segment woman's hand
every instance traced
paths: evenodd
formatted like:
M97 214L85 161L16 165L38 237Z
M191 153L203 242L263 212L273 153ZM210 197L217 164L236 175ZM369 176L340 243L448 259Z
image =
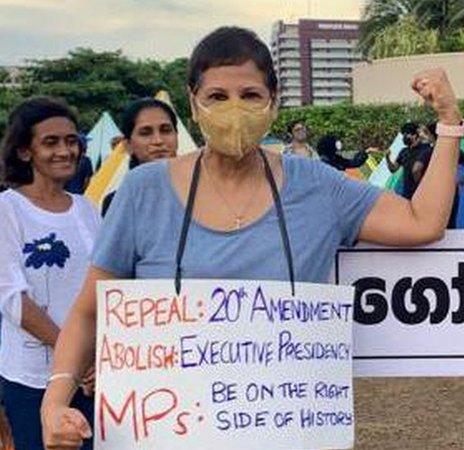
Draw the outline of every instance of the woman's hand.
M47 450L78 450L83 444L83 439L89 438L93 435L90 426L85 418L80 411L63 405L49 405L41 411L44 445Z
M455 94L445 71L440 68L423 71L416 75L413 80L411 86L422 98L427 103L434 109L438 116L439 121L445 124L452 125L456 125L460 123L462 119Z

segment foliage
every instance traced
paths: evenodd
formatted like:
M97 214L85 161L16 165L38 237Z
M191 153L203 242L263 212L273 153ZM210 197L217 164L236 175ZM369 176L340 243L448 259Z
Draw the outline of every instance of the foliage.
M13 108L21 102L22 98L20 93L16 90L7 88L0 86L0 141L3 134L4 129L5 129L9 113Z
M118 121L123 108L128 101L141 96L151 96L159 89L167 89L181 119L199 143L200 135L198 128L191 123L187 92L185 88L186 82L187 60L183 58L167 63L161 63L154 61L131 61L119 52L95 52L89 49L77 49L64 58L56 60L42 60L33 62L23 76L22 87L13 89L0 86L0 137L3 132L9 112L23 99L31 95L46 94L65 98L79 114L84 132L88 131L96 122L101 113L107 109ZM302 119L312 131L312 141L314 145L323 134L332 133L340 135L344 140L346 149L355 150L372 146L386 147L390 144L402 123L411 119L425 124L433 120L433 113L427 109L406 105L353 105L345 103L332 106L318 106L281 110L279 118L273 126L273 133L285 139L286 124L295 119ZM462 31L456 39L464 39Z
M161 63L153 60L139 61L131 61L119 51L111 52L96 52L90 49L78 48L68 54L65 58L50 60L34 60L24 74L21 91L23 98L35 95L50 95L63 98L78 111L83 130L88 132L103 111L109 111L118 120L125 105L132 100L141 97L153 96L159 89L167 89L182 120L187 121L189 111L184 89L186 74L186 59L182 58L168 63Z
M326 134L335 134L343 140L345 150L353 151L373 147L387 148L396 136L402 124L408 121L415 121L425 125L437 119L430 109L417 106L396 104L382 105L354 105L345 103L331 106L314 106L302 108L284 109L280 111L279 117L273 126L273 133L283 139L287 139L287 124L295 120L301 120L309 127L311 143L315 146L320 138ZM460 102L461 109L464 113L464 102Z
M405 52L401 56L411 54L414 48L418 48L419 53L423 53L425 48L429 48L435 52L454 51L464 51L464 42L462 38L462 31L464 27L464 0L368 0L363 13L359 48L366 57L375 58L399 54L399 50L394 51L394 42L400 42ZM414 44L409 45L405 44L408 38L413 39ZM395 35L392 39L388 39L391 32ZM424 44L420 45L421 38L425 40ZM376 47L382 47L380 51Z
M369 58L374 59L421 54L428 54L440 52L440 47L438 38L438 34L436 30L423 30L413 16L408 16L399 22L386 28L376 37L369 52Z
M0 68L0 84L2 84L8 81L9 78L9 74L7 70L1 67Z

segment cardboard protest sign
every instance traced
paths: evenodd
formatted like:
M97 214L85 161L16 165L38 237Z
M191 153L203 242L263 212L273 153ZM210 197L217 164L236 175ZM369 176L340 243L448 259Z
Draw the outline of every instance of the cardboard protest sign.
M182 294L176 297L172 280L126 281L98 282L97 374L95 448L101 450L158 449L181 450L299 450L352 448L354 440L354 425L352 379L352 288L296 283L296 297L289 296L289 283L227 280L183 280Z
M445 239L438 243L422 248L403 249L381 248L369 245L360 245L353 249L340 250L336 260L335 282L344 285L352 285L356 287L354 310L354 377L393 376L464 376L464 231L448 232Z

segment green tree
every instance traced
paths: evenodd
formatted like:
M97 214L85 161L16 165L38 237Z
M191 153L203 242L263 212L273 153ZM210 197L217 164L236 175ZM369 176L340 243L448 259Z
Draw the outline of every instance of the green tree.
M8 116L13 108L18 105L22 101L22 97L18 90L4 87L0 86L0 143L7 123Z
M418 54L426 54L439 52L440 48L438 34L436 30L432 30L422 29L413 16L407 16L399 22L386 28L376 37L369 51L369 58L376 59L400 56L406 56Z
M111 52L96 52L91 49L77 48L62 59L32 61L24 76L22 90L23 96L38 95L51 95L63 98L78 111L83 128L86 132L94 125L102 111L108 111L118 120L124 107L129 101L142 97L152 96L160 89L168 90L181 119L187 123L189 110L184 88L185 84L187 62L184 58L165 64L153 60L131 61L119 51Z
M7 70L1 67L0 68L0 84L2 84L8 81L9 78L9 74Z
M447 36L452 33L457 29L464 27L464 0L422 0L419 2L418 11L420 20L426 28L437 29L440 41L446 40Z
M366 4L362 16L362 23L360 29L361 35L359 45L360 50L367 56L377 37L387 28L398 23L402 19L407 16L413 16L417 17L417 11L420 0L369 0Z
M389 31L393 31L397 34L402 31L405 33L404 40L411 36L410 22L416 22L414 40L420 40L424 32L432 32L436 33L437 44L436 51L455 51L464 50L461 38L464 25L464 0L369 0L363 12L360 43L359 47L365 56L373 57L372 49L375 45L379 46L379 39L382 35L384 41L388 38L384 36ZM426 34L427 39L432 39L431 34Z

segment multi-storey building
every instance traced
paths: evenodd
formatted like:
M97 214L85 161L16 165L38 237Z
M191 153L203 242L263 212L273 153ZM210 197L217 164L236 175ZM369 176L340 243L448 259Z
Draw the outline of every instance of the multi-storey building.
M283 107L299 106L309 104L330 104L351 99L352 91L351 73L353 65L362 60L356 48L359 36L359 22L355 21L307 20L302 18L298 23L290 24L279 21L273 25L271 46L274 61L280 84L280 100Z

